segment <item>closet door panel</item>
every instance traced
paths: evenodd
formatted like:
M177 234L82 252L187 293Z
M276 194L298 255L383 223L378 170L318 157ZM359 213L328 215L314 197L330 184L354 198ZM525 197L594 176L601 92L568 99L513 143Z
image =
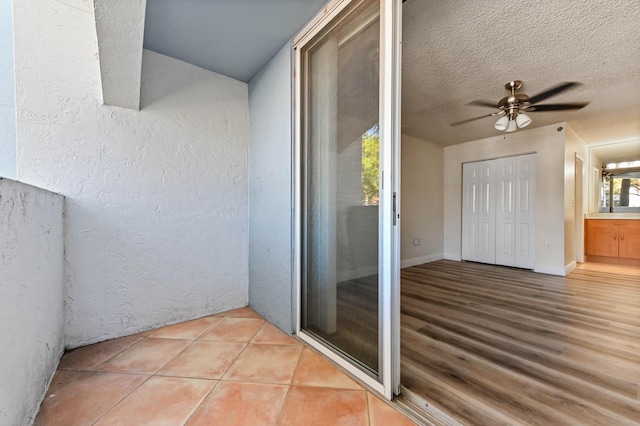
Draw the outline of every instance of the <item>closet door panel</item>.
M463 185L462 240L462 260L478 261L478 234L479 236L478 224L480 201L480 168L477 163L469 163L463 165Z
M480 170L479 177L480 181L479 185L480 189L480 201L478 219L478 229L479 227L477 261L485 263L495 263L495 203L496 199L494 161L485 161L479 163Z
M508 266L514 266L515 262L515 238L516 208L515 204L516 192L516 157L509 157L495 160L497 198L496 203L496 236L495 234L496 245L495 249L496 255L496 264Z
M536 154L528 154L516 158L517 177L516 184L516 208L515 261L514 266L529 269L533 269L535 265L535 233L536 229L535 214L536 208L535 204L536 198Z

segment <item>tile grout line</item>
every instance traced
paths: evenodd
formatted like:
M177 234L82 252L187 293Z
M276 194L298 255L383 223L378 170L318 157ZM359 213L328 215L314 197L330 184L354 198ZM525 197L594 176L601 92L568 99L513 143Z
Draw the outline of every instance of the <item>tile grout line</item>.
M199 339L210 330L222 321L226 316L226 312L225 315L221 316L219 320L207 327L203 332L193 339L191 343L186 348L160 368L154 375L155 376L161 369L178 356L197 341L201 341ZM187 424L213 391L216 389L220 382L222 375L215 382L214 386L210 390L203 398L194 408L190 414L187 419L183 424L183 426ZM178 376L177 377L186 379L186 377ZM164 377L163 375L158 377ZM199 379L202 380L202 378Z
M190 411L186 411L185 416L186 420L180 424L186 426L200 409L210 409L204 405L229 372L230 368L234 365L251 344L255 347L260 346L282 347L287 346L299 347L299 353L289 381L279 385L287 387L274 424L279 425L284 419L285 409L292 394L295 379L301 366L302 357L306 349L326 360L339 371L358 385L360 389L342 388L336 388L332 386L309 386L313 388L323 388L331 390L362 391L365 397L366 425L371 426L373 421L371 411L373 406L370 402L370 396L375 399L376 395L372 392L356 378L293 335L283 334L293 339L293 344L280 342L276 339L260 343L254 342L257 336L272 324L262 317L257 318L253 316L228 317L227 315L236 309L232 309L222 314L213 314L208 316L220 318L219 320L209 325L195 337L190 338L172 337L152 337L154 330L152 330L89 370L73 369L61 369L59 370L74 372L76 377L61 387L57 392L76 382L85 373L94 374L139 376L143 379L140 383L120 398L95 420L92 425L98 424L106 417L136 392L153 377L172 377L180 379L205 380L211 382L215 382L209 391L204 394L200 401L196 401L194 408ZM160 371L187 351L196 342L223 343L238 343L244 345L238 353L221 373L218 379L199 377L186 377L180 373L172 375L161 375ZM188 344L154 371L149 373L143 373L132 371L123 372L115 371L102 371L98 369L124 352L150 339L157 339L165 341L183 340ZM235 319L259 319L263 322L254 333L245 341L236 342L223 340L219 341L199 340L207 333L219 324L224 318ZM225 380L226 383L242 383L268 385L272 383L237 380Z
M130 345L124 348L107 359L95 366L90 370L88 371L99 372L101 371L96 369L108 362L125 351L138 344L146 339L147 339L148 335L145 335L140 339L136 341ZM122 336L125 337L127 336Z
M299 354L295 369L287 386L287 391L281 407L280 406L280 411L276 422L276 426L280 424L284 413L284 409L287 403L291 390L293 386L293 381L296 375L298 369L300 365L300 362L302 358L302 354L304 350L304 345L302 345L302 349Z
M71 369L58 366L57 370L74 371L83 371L90 372L97 371L96 369L116 356L147 338L146 335L139 339L115 353L111 356L102 362L98 364L92 368L87 370L79 369ZM118 338L110 339L100 342L95 343L95 345L107 342L111 340L115 340L128 337L129 336L123 336ZM60 360L61 361L67 353L63 353L63 355ZM84 347L80 347L75 349L80 349ZM139 333L144 333L143 331Z
M185 348L161 366L153 373L149 375L143 382L128 393L110 408L93 423L93 425L97 424L99 421L112 411L133 393L153 377L165 377L163 376L157 376L157 373L166 365L178 356L194 343L198 339L168 339L160 337L156 337L157 339L172 340L192 340ZM95 371L99 366L107 362L116 356L144 340L150 337L151 333L114 355L112 357L95 367L93 371L97 373L118 374L113 372L107 372ZM194 410L189 417L188 421L206 398L217 386L220 380L217 380L216 383ZM210 325L199 337L201 336L220 321ZM127 373L134 375L143 375L139 373ZM175 376L178 378L182 378L186 379L185 377ZM227 317L226 315L221 318Z
M371 406L369 403L369 391L365 389L365 400L366 404L367 420L367 424L370 426L371 426Z
M157 376L157 373L166 365L192 345L197 339L189 339L192 341L185 348L161 366L153 373L152 373L142 382L128 393L110 408L93 423L93 425L97 424L99 421L112 411L134 392L153 377L165 377L163 376ZM112 372L107 372L95 371L96 368L110 360L121 353L148 338L153 333L151 333L114 355L97 366L93 369L96 373L119 374ZM206 398L217 385L219 383L219 379L216 383L194 410L189 417L188 421ZM217 322L209 326L200 336L214 326ZM143 375L139 373L123 373L121 374ZM166 340L190 340L188 339L163 339ZM183 376L178 378L184 378ZM155 337L161 339L163 338Z
M150 375L137 386L125 395L119 400L114 404L91 425L95 425L99 422L108 414L119 405L133 393L138 389L152 377L154 376ZM117 373L106 373L109 374L119 374ZM96 372L99 373L101 372Z
M153 377L164 377L156 374L166 365L183 352L194 343L197 339L191 339L191 342L177 354L161 366L154 372L148 375L146 379L119 400L97 419L92 425L95 425L118 406L133 393ZM123 352L128 349L150 337L151 333L130 345L98 365L91 371L96 373L119 374L120 373L114 372L97 371L96 369ZM133 372L129 372L120 374L143 375L147 375ZM164 339L165 340L190 340L188 339ZM214 326L217 322L208 327L205 331ZM211 390L217 386L217 381L216 383ZM199 407L204 399L197 405ZM159 337L155 337L162 340L163 338ZM206 394L208 396L211 391Z
M220 380L216 380L216 382L212 388L210 390L204 397L197 405L183 424L183 426L184 426L189 423L189 422L193 416L199 409L202 405L216 388L220 384Z
M147 338L147 334L138 340L127 346L102 362L88 370L78 369L72 369L58 368L58 370L70 371L86 373L105 374L125 374L143 376L148 376L142 382L119 400L97 419L93 424L95 424L103 418L108 413L142 385L152 376L150 375L135 373L124 373L101 371L95 370L100 366L107 362L116 356ZM61 391L76 381L79 378L77 377L72 380L58 389L56 393Z

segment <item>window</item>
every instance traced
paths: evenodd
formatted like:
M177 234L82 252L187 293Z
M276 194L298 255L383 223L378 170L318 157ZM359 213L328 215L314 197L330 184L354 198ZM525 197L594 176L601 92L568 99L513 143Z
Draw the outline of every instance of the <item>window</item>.
M379 203L379 150L380 146L379 139L379 125L376 124L362 135L362 152L361 171L362 193L362 205L369 206L377 206Z
M600 208L601 212L640 212L640 161L609 164L603 167L603 176L600 194Z

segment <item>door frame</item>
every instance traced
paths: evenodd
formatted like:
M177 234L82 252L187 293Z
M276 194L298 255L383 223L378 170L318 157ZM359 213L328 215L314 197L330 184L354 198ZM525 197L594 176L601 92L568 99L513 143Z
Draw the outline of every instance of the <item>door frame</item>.
M575 261L578 263L584 263L585 260L584 255L584 183L584 159L577 153L575 152L574 165L574 204L575 226Z
M294 161L293 192L294 196L293 245L293 304L294 332L301 339L346 370L389 401L399 392L400 378L400 206L401 78L402 2L394 0L380 0L380 130L381 152L380 167L379 277L379 320L383 323L379 330L380 347L379 380L366 373L345 357L332 350L301 329L302 263L302 215L305 211L302 201L303 180L302 175L302 142L301 103L302 99L301 48L310 41L348 6L363 0L331 0L293 40L294 60L294 103L293 120L294 142L293 155Z

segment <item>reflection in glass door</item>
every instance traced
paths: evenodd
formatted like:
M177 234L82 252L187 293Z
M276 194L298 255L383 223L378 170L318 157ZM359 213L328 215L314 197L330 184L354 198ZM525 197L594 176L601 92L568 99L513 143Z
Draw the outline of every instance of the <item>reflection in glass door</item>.
M380 12L378 0L364 0L348 7L300 50L300 64L304 79L301 101L303 121L302 126L302 285L301 328L353 361L375 378L379 377L380 368L379 333L379 223L380 141L379 126Z

